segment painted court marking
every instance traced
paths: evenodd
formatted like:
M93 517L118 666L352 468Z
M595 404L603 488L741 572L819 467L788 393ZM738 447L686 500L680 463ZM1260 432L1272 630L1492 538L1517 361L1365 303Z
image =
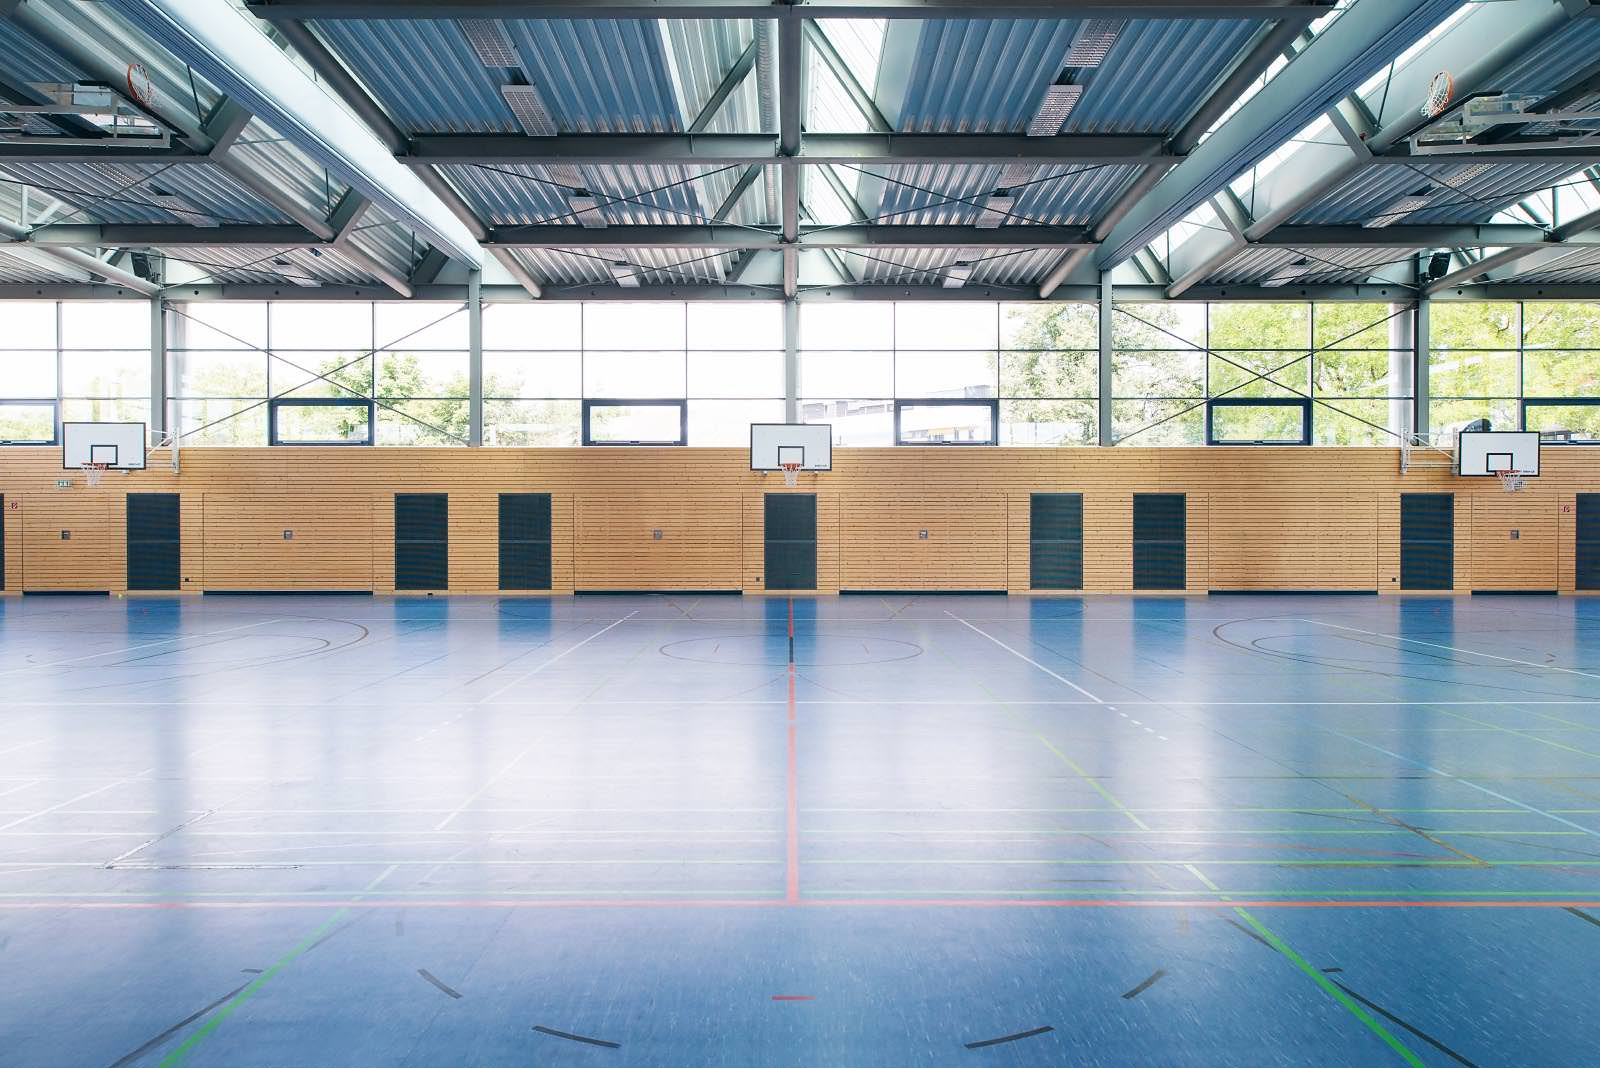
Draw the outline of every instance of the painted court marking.
M132 652L172 643L194 639L208 638L286 621L282 619L272 619L211 632L182 635L141 644L87 655L38 664L31 664L0 671L0 676L14 674L25 671L67 665L119 654Z
M1299 621L1325 627L1373 636L1496 660L1527 667L1576 675L1593 679L1600 679L1600 675L1550 664L1536 663L1471 649L1380 632L1373 631L1310 619L1299 619Z
M476 702L478 704L488 703L572 653L636 616L640 610L636 610L609 624L593 634L570 646Z

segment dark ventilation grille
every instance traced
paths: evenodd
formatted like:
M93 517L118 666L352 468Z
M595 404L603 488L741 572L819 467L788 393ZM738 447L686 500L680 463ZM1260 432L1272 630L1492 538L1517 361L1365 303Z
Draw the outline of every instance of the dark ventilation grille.
M1083 534L1082 495L1073 493L1033 493L1030 502L1030 588L1050 590L1082 588Z
M445 590L448 586L448 498L446 494L395 494L395 589L400 590Z
M1575 569L1575 587L1580 590L1600 590L1600 493L1577 494L1576 503Z
M552 558L551 541L552 519L550 494L538 493L499 494L499 588L503 590L549 590L552 584Z
M1135 494L1133 498L1133 588L1137 590L1183 590L1186 586L1186 494Z
M181 590L181 564L179 506L179 495L170 493L129 493L126 499L126 586L131 591Z
M766 589L815 589L817 582L817 547L816 498L814 494L790 493L771 493L765 495L764 514L764 572Z
M1451 590L1454 586L1454 543L1453 494L1401 494L1401 533L1400 587L1405 590Z

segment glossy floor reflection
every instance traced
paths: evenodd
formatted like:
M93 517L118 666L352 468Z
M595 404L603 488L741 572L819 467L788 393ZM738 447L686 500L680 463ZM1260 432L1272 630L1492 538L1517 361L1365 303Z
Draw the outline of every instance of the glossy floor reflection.
M693 596L531 599L213 598L178 601L35 598L0 602L0 1061L11 1066L566 1065L1583 1065L1600 1043L1591 990L1600 926L1600 601L1583 599L846 597L796 600Z

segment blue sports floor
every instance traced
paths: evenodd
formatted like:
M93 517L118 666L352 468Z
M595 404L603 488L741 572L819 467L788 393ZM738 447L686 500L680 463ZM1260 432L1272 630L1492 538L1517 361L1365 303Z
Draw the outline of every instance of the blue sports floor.
M1541 598L1214 597L1194 598L861 597L800 599L642 596L539 599L238 597L174 600L29 598L0 601L0 1061L5 1067L260 1066L1405 1065L1593 1065L1600 1061L1600 600Z

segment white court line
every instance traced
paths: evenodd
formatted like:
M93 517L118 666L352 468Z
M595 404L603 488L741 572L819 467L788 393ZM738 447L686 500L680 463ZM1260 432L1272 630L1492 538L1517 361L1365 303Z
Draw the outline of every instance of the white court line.
M4 755L37 745L41 744L48 739L41 738L33 741L17 744L4 749L0 749L0 755Z
M11 821L0 826L0 831L5 831L26 822L66 807L114 788L134 781L157 769L150 768L133 776L113 782L65 801Z
M171 829L148 839L140 844L129 849L107 862L104 866L109 869L115 867L121 862L205 819L214 814L216 810L211 809L194 816Z
M1106 702L1092 693L1048 668L969 622L945 610L946 614L1015 656L1100 705L1105 705Z
M636 610L613 622L586 638L574 644L503 686L475 703L483 705L543 670L547 667L637 615L640 610Z
M498 772L493 775L480 789L476 791L451 812L435 827L435 831L441 831L463 811L481 796L501 778L510 771L522 760L526 757L533 747L529 745L509 763Z
M1600 675L1554 665L1531 662L1460 647L1356 628L1309 619L1300 619L1299 621L1321 626L1427 646L1440 649L1493 659L1528 667L1572 674L1593 679L1600 679Z
M8 675L23 671L66 665L118 654L131 652L194 638L206 638L272 624L285 621L281 619L273 619L205 633L187 634L124 648L105 651L88 655L39 664L31 664L16 668L0 671L0 675Z

